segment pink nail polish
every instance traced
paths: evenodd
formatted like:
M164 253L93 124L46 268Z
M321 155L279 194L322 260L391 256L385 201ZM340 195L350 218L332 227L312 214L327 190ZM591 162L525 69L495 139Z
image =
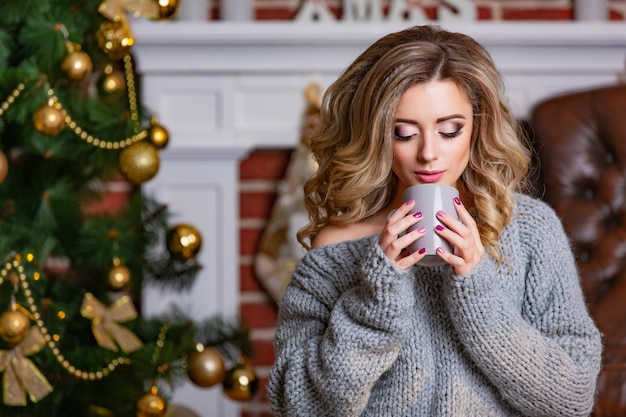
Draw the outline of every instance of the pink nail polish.
M442 247L438 247L436 250L437 253L441 254L445 253L445 251Z
M422 248L417 252L420 254L424 254L426 252L426 248Z
M410 199L404 204L409 205L410 205L414 203L414 200L412 199Z
M420 233L425 233L427 231L425 227L421 227L416 230Z
M437 229L435 230L442 231L446 229L442 226L441 225L437 225L435 228Z
M417 212L413 214L413 217L416 218L421 218L422 216L422 212Z
M441 217L445 217L446 215L446 213L444 211L440 210L437 212L437 216Z
M454 201L457 205L461 205L461 201L457 196L456 198L455 196Z

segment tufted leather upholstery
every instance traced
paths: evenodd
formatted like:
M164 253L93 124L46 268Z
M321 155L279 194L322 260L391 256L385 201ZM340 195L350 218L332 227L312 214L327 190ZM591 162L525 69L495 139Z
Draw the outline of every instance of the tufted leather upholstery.
M598 383L598 394L593 416L598 417L611 417L626 416L626 85L616 85L550 98L535 106L529 121L537 152L541 197L553 206L562 219L566 231L571 239L581 274L582 284L591 314L604 335L603 367Z

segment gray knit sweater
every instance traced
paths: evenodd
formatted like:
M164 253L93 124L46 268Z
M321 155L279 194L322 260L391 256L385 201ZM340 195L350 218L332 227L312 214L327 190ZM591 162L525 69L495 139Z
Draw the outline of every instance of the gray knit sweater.
M300 263L281 302L275 348L276 360L270 374L268 394L275 416L397 417L404 416L587 416L592 409L601 356L601 337L586 309L574 260L560 221L545 202L519 195L513 219L500 236L509 262L499 265L486 254L469 274L458 277L450 266L398 269L383 253L375 236L333 244L309 251Z

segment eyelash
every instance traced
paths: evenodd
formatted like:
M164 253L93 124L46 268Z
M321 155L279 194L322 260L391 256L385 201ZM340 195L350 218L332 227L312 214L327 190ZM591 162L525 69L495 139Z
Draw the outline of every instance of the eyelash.
M454 138L460 135L461 131L462 131L462 127L451 133L440 132L441 135L447 138Z
M462 130L462 126L460 128L453 132L449 133L443 132L439 132L444 138L448 138L451 139L456 137L460 135ZM405 136L398 135L395 130L394 135L395 139L399 141L407 141L411 139L412 137L416 135L416 134Z

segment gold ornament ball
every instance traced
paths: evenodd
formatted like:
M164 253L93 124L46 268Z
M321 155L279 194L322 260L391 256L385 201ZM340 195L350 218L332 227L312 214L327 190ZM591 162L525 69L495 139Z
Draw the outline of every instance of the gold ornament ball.
M133 144L123 150L120 154L120 170L128 180L138 185L147 181L154 177L158 171L160 163L158 152L155 146L145 141L141 141Z
M226 369L222 355L215 348L205 348L201 351L194 351L189 355L187 363L187 372L190 379L197 386L205 388L213 386L222 382L226 375Z
M257 390L258 386L258 379L249 361L245 360L239 362L235 367L228 371L222 384L224 394L230 399L241 402L248 401L253 397Z
M179 0L158 0L159 10L159 20L163 20L173 18L177 12L179 4Z
M149 129L148 136L152 144L156 146L159 150L165 148L169 141L169 133L161 124L153 123Z
M0 183L2 183L6 177L8 173L9 167L8 160L5 154L0 149Z
M131 279L131 272L126 266L119 264L120 265L115 265L109 270L108 277L108 281L109 287L115 290L120 290L126 287L130 283Z
M27 334L30 328L30 321L28 317L18 310L10 310L3 313L0 317L0 337L11 345L19 343Z
M162 417L165 413L166 403L164 399L154 390L139 398L136 404L136 417Z
M111 60L115 61L122 58L129 53L131 47L134 43L132 36L128 29L120 22L105 20L99 27L96 33L99 47Z
M196 256L200 249L202 244L202 239L200 234L196 228L188 224L179 224L169 229L166 235L166 244L168 249L172 256L184 261L191 259Z
M126 90L126 84L124 76L118 71L114 70L111 66L107 66L105 70L101 76L98 80L98 90L105 96L110 97L114 97L119 95Z
M36 130L44 134L52 136L56 135L62 131L65 125L64 114L61 110L49 105L45 105L36 111L33 116L33 122Z
M88 54L84 52L75 50L68 53L62 63L62 69L68 77L74 80L82 80L88 75L89 75L92 69L92 61Z

